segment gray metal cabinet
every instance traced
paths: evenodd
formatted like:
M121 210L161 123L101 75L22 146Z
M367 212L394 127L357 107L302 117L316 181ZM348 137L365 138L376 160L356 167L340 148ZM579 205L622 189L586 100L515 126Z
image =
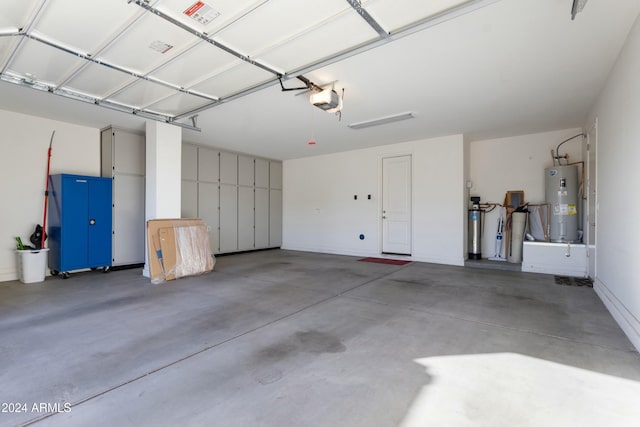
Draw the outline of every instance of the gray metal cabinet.
M238 155L236 154L224 152L220 152L220 183L225 184L230 184L237 185L238 181Z
M219 185L220 177L220 151L203 147L198 147L198 217L202 219L207 224L209 233L209 240L212 253L216 254L220 252L220 189Z
M201 217L209 227L209 235L212 251L216 254L281 246L282 227L282 163L191 144L183 144L182 217Z
M269 247L280 247L282 244L282 190L276 189L269 189Z
M254 206L254 239L256 248L269 248L269 182L270 174L269 167L270 161L256 158L254 165L255 183Z
M282 163L278 162L270 161L269 164L269 170L270 176L269 187L273 189L282 189Z
M254 158L241 155L238 158L238 185L243 186L247 186L254 187Z
M219 225L220 229L220 252L232 252L238 250L238 189L237 185L238 181L238 155L236 154L221 151L219 156L220 162L220 221Z
M144 135L124 130L109 127L102 130L101 135L102 174L106 176L113 176L113 174L145 175L145 157L145 139Z
M201 147L198 150L198 180L201 181L213 183L218 183L220 178L220 155L219 151Z
M254 204L254 189L255 181L254 168L255 158L243 155L239 155L238 160L238 250L250 250L255 248L254 223L255 219Z
M113 201L113 236L112 245L113 257L112 266L137 264L144 263L145 239L145 176L117 174L113 179L112 193Z
M238 196L237 185L220 184L220 253L238 251Z
M264 159L255 159L255 187L260 188L269 188L269 161Z
M181 217L186 218L200 218L207 224L211 251L215 254L220 252L219 189L220 163L220 151L204 147L200 147L190 144L183 144L182 151L182 186Z
M196 181L198 178L198 148L192 145L182 144L181 163L181 172L182 180Z
M198 216L198 186L197 182L198 172L198 150L196 146L183 144L181 156L181 173L182 177L181 186L181 217L186 218L194 218Z
M269 247L279 247L282 243L282 189L283 185L282 164L283 163L271 161L269 163L269 222Z
M254 187L248 187L240 186L238 189L238 250L250 250L255 248L254 229Z
M255 187L255 195L254 202L255 206L254 215L255 219L254 232L255 248L265 248L269 247L269 190L266 188L259 188Z
M211 251L215 254L220 252L220 233L219 229L220 219L219 203L220 193L219 185L216 183L210 183L200 182L198 185L198 217L202 219L208 227Z
M198 218L198 182L193 181L182 180L181 187L181 218Z
M109 127L101 130L101 176L112 178L112 266L128 265L144 263L145 239L145 159L146 144L144 135L125 130Z

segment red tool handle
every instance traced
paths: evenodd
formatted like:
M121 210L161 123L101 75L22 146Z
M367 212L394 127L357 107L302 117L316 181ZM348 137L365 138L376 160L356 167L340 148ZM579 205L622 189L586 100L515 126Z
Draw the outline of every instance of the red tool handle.
M44 205L43 220L41 243L40 247L44 248L46 232L47 211L48 205L49 178L50 169L50 165L52 150L52 146L53 138L55 134L55 129L51 136L50 144L48 150L47 161L47 165L46 176Z

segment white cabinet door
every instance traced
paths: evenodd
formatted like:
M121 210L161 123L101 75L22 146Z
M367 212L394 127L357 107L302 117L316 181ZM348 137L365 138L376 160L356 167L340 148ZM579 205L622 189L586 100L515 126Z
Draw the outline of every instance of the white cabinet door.
M193 181L187 181L183 180L181 184L181 218L198 218L198 184Z
M146 158L145 156L146 148L146 141L144 136L136 133L115 129L113 130L114 138L113 161L114 169L114 173L119 174L128 174L145 175Z
M213 253L220 253L220 236L219 229L220 223L219 219L220 215L219 206L219 189L218 184L202 182L198 184L198 215L205 223L208 227L210 246Z
M113 177L114 172L113 157L113 128L104 129L101 133L101 177Z
M194 145L186 144L182 144L181 167L181 176L183 180L190 180L194 181L197 180L198 156L198 148Z
M282 190L273 189L269 191L269 243L269 247L279 247L282 243Z
M254 249L254 191L253 187L238 187L238 250L249 250Z
M224 184L237 184L238 174L238 156L235 154L224 152L220 152L220 182Z
M264 159L255 159L255 186L261 188L269 188L269 161Z
M126 175L118 175L113 180L113 207L112 265L116 266L121 265L145 263L145 180L144 176Z
M238 247L238 186L222 184L220 186L220 253L236 251Z
M113 178L112 196L113 200L112 215L112 265L115 266L144 263L145 254L145 161L146 144L144 135L118 129L110 127L101 131L101 172L103 177Z
M254 158L240 155L238 158L238 184L242 186L254 186Z
M217 183L219 182L219 151L201 147L198 150L198 180L206 182Z
M269 190L265 188L255 188L255 229L254 233L255 239L255 248L265 248L269 247Z
M278 162L270 161L270 183L269 188L276 189L282 189L282 163Z
M183 144L182 217L201 217L210 228L209 236L213 253L228 253L237 251L281 246L282 236L282 163L188 144ZM271 195L269 188L275 189Z

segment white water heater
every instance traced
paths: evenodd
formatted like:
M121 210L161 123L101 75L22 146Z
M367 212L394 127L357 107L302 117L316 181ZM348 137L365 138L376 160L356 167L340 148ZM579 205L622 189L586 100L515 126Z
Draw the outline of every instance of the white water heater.
M556 166L545 169L545 198L550 207L549 237L551 242L578 242L578 165L568 165L566 166Z

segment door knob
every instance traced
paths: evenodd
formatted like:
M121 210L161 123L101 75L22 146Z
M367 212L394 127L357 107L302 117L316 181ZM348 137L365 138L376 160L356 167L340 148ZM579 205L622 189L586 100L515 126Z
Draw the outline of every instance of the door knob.
M96 220L92 218L92 219L89 220L89 225L94 225L96 224Z

